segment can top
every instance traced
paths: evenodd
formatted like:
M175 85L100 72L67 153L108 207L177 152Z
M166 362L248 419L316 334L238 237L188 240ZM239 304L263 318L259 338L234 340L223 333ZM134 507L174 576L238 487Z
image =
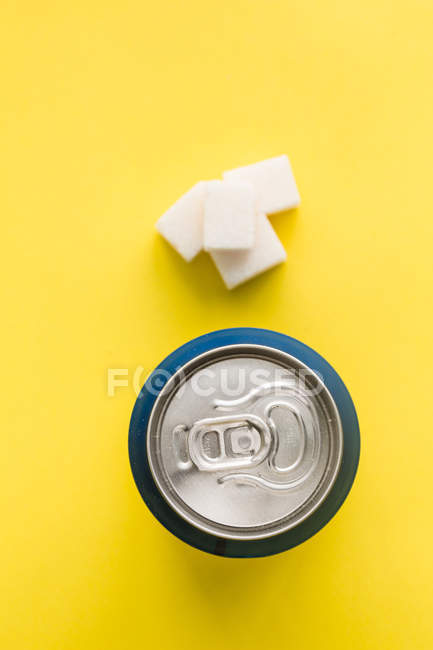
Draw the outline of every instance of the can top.
M174 510L194 527L216 536L230 539L251 540L266 538L294 527L310 515L326 498L338 474L343 450L343 436L339 413L333 398L318 375L296 358L278 349L257 344L235 344L210 350L194 358L183 366L168 380L154 403L147 428L147 451L150 469L159 491Z

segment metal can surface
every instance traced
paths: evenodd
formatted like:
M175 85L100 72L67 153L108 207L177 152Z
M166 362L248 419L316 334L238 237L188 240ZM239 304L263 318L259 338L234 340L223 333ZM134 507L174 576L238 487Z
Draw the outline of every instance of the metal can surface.
M211 553L233 557L251 557L269 555L286 550L308 539L327 523L339 508L350 490L357 468L360 444L357 417L350 395L338 375L322 357L301 342L279 333L255 328L233 328L204 335L187 343L167 357L148 378L136 401L131 420L129 439L130 460L135 482L148 507L165 527L185 542Z

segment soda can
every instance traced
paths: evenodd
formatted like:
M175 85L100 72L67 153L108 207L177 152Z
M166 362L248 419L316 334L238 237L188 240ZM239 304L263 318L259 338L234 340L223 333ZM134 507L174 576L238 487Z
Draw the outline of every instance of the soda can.
M129 452L132 471L137 487L150 510L163 525L180 539L201 550L227 557L256 557L279 553L301 543L319 531L335 514L348 494L356 474L360 449L359 427L353 402L342 380L325 359L303 343L281 333L255 328L232 328L203 335L187 343L168 356L150 375L137 398L130 423Z

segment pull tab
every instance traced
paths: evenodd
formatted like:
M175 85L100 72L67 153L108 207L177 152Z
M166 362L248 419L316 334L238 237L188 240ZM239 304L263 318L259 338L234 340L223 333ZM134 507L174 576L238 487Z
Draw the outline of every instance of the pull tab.
M250 414L242 414L234 416L226 416L204 419L195 423L188 434L188 451L193 462L200 470L207 471L229 470L235 468L252 467L262 462L268 455L271 444L271 434L268 426L260 417Z

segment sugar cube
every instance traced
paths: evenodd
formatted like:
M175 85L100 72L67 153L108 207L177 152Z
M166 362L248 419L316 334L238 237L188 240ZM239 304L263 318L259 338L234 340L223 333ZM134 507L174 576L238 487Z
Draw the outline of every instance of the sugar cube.
M289 160L286 154L249 165L224 172L223 177L225 181L232 182L237 182L244 181L252 183L257 193L257 209L266 214L270 214L296 207L300 202L300 198Z
M255 194L251 183L228 183L216 181L208 184L204 210L204 247L207 251L216 249L225 250L249 249L254 245L255 225Z
M187 193L182 196L161 216L156 225L157 230L175 249L187 262L191 261L203 248L203 224L204 204L207 182L201 181L192 187Z
M265 214L261 213L256 216L256 227L255 244L252 249L244 251L227 251L211 250L210 254L228 289L231 289L257 275L286 260L286 252L273 228Z

